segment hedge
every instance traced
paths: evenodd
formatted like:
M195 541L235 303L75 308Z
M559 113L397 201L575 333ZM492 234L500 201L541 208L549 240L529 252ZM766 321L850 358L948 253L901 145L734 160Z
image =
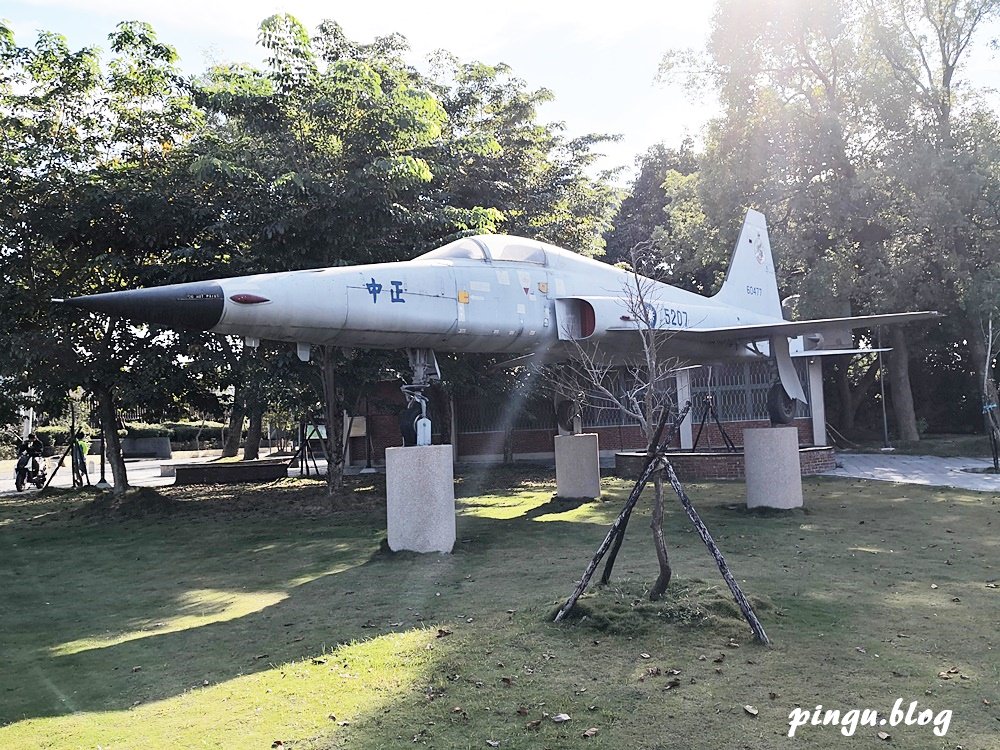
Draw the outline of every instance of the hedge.
M221 423L213 421L197 422L183 422L168 422L163 425L172 432L172 440L179 442L191 442L195 440L200 430L201 434L200 439L204 441L217 438L220 430L226 426Z

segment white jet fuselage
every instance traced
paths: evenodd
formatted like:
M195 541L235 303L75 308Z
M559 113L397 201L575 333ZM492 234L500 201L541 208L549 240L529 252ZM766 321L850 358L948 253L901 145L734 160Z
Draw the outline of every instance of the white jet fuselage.
M213 332L263 339L321 345L383 349L426 348L440 351L525 354L542 351L570 358L583 340L601 340L607 331L637 328L637 289L649 307L640 317L661 331L724 327L781 321L712 300L542 243L532 243L539 247L541 263L480 258L421 257L410 261L220 279L225 301L222 317ZM676 356L736 356L741 348L736 345L677 342ZM475 238L487 246L505 238ZM610 355L609 342L605 340L601 346Z

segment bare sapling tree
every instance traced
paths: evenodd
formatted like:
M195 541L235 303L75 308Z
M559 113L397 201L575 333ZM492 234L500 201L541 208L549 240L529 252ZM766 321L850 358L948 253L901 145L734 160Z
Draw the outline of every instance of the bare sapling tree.
M639 343L634 357L623 365L602 355L599 349L578 342L573 361L560 367L561 390L568 391L567 385L577 385L600 408L616 409L638 421L646 440L646 459L644 467L625 505L592 559L572 594L554 616L557 623L564 618L585 590L602 558L611 550L601 583L607 583L630 516L646 484L652 480L654 493L650 525L659 568L657 578L648 592L649 600L658 601L666 591L672 574L662 529L664 510L663 484L666 477L690 520L715 561L735 600L758 641L767 645L770 640L704 523L693 506L665 455L677 427L691 409L687 403L677 413L673 386L680 361L669 354L670 332L657 327L656 282L639 274L641 260L637 247L633 251L631 276L623 297L625 310L621 320L634 322ZM665 430L672 412L674 416L672 429Z
M623 291L622 319L634 323L639 342L631 358L610 357L598 347L573 339L575 350L572 360L555 366L551 379L562 393L584 393L590 406L598 411L609 410L635 420L645 438L647 459L651 459L658 450L658 436L667 415L676 408L674 383L676 370L681 362L667 352L669 334L656 327L655 282L633 270L643 264L638 246L632 253L632 271ZM651 476L654 493L650 527L658 563L658 576L647 594L651 600L659 600L667 589L672 573L662 526L664 514L663 474L657 469ZM613 546L601 582L608 582L631 513L625 515L612 542Z

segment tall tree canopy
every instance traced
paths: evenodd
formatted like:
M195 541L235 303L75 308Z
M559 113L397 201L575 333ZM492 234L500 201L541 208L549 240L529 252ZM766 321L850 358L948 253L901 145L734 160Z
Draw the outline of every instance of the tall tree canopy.
M140 403L163 408L190 394L236 387L235 414L259 418L268 400L286 400L265 385L291 380L286 356L275 358L273 368L250 362L239 341L151 330L51 308L49 299L125 288L258 272L406 259L463 234L489 231L527 234L598 255L618 196L605 179L591 174L598 136L567 140L560 125L539 122L537 108L551 94L531 90L506 67L464 62L442 53L427 74L405 63L406 40L395 34L363 44L348 40L335 22L325 21L312 35L291 15L274 15L260 25L260 41L268 56L263 68L220 64L191 79L180 75L175 52L144 22L122 22L109 38L111 57L103 65L98 49L70 50L62 36L46 32L30 47L18 46L10 30L0 26L0 179L2 302L9 315L2 342L11 352L0 373L15 394L35 384L41 397L55 404L69 388L82 384L101 399L105 438L114 449L116 407ZM377 355L346 356L324 352L328 381L345 371L376 373L392 362ZM345 388L327 381L328 418L344 406ZM112 464L118 489L128 486L120 453Z
M996 115L964 77L968 51L985 22L997 16L1000 6L995 0L900 0L891 4L866 0L752 0L719 2L705 56L673 51L664 58L663 74L687 73L691 82L715 85L724 113L710 123L697 175L668 175L663 184L669 202L656 237L668 267L711 268L719 280L728 256L729 239L747 205L763 210L768 216L784 294L802 294L801 313L812 316L934 308L950 315L944 324L886 331L894 349L890 365L893 404L901 437L918 437L909 376L911 354L948 350L947 360L967 374L966 384L985 378L982 279L995 279L998 265L995 196ZM871 383L864 370L839 364L835 370L846 379L850 368L861 391ZM848 427L859 402L840 404Z

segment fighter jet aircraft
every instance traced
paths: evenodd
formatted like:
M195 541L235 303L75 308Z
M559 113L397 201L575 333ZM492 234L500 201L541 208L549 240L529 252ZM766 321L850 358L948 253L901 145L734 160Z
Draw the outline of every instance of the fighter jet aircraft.
M638 332L651 330L665 337L670 354L693 363L713 363L744 357L773 356L779 380L769 399L772 421L791 421L795 400L807 401L791 360L789 338L804 337L811 356L844 352L843 347L824 349L824 340L854 328L903 323L937 316L933 311L798 321L784 320L764 215L749 209L724 284L717 294L706 298L543 242L514 236L484 235L463 238L408 261L255 275L83 296L64 301L77 308L172 327L242 336L251 347L263 339L296 343L301 359L308 359L311 345L408 350L415 380L405 391L410 399L422 400L421 391L438 373L434 351L500 353L516 356L544 354L548 362L571 359L585 347L622 361L641 352ZM634 288L643 288L641 314L636 314Z

